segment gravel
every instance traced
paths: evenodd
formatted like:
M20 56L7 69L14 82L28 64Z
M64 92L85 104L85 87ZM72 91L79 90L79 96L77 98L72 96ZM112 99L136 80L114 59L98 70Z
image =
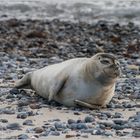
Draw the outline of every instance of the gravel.
M140 88L140 60L139 56L140 48L140 40L139 42L140 34L140 27L132 23L121 25L118 23L110 23L106 21L99 21L93 24L88 24L83 22L75 23L63 21L56 19L51 21L45 20L26 20L8 19L10 20L0 21L0 85L4 83L8 87L6 88L0 87L0 102L5 106L0 108L0 131L6 134L8 130L19 131L23 128L24 133L10 138L26 139L30 139L28 132L34 137L41 138L52 135L57 136L65 135L65 137L81 137L88 138L87 134L92 135L99 135L109 137L115 136L120 137L126 136L131 137L140 137L139 131L140 127L140 114L139 110ZM117 83L114 97L105 110L92 110L80 108L67 108L53 101L49 102L37 95L31 90L26 90L11 89L9 83L13 84L15 80L22 77L25 73L45 66L51 64L57 63L69 59L77 57L89 57L95 54L101 50L115 54L119 60L122 68L122 74L121 78ZM42 126L38 126L34 122L38 120L42 121L40 117L45 113L41 110L45 108L54 109L70 113L76 117L67 118L67 120L63 121L57 116L54 118L50 118L46 115L46 121L42 122ZM126 111L130 112L134 111L135 115L129 117L124 119L124 112ZM10 122L9 120L10 116L14 116L15 122ZM71 131L77 133L73 135L67 133L71 132ZM84 114L86 115L83 119L79 117ZM124 131L129 128L132 132ZM22 124L18 123L18 120L22 120ZM8 117L4 119L3 115L7 115Z

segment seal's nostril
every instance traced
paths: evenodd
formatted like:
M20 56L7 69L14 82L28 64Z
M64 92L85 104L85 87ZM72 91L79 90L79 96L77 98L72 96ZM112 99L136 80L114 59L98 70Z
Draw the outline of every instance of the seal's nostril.
M116 68L119 68L119 65L116 65Z

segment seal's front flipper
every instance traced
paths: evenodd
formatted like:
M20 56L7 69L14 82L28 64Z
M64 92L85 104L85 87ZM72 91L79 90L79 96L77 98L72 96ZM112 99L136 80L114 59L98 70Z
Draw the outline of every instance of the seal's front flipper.
M75 104L80 106L92 109L100 109L101 107L97 105L93 105L79 100L74 100Z
M50 88L49 93L49 101L51 101L55 95L59 94L63 89L65 85L67 80L68 80L68 75L64 74L65 73L60 73L57 77L56 75L55 81Z
M14 86L16 88L31 88L31 73L27 73L24 77L23 75L23 78L17 81Z

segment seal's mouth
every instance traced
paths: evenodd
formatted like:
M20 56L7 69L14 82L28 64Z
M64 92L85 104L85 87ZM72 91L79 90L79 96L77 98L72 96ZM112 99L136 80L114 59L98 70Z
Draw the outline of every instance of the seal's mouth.
M118 77L121 75L121 71L118 69L119 70L115 70L114 73L115 76Z
M109 69L111 68L104 68L103 70L104 74L112 78L115 78L120 77L121 73L121 71L120 67L112 67L114 68Z

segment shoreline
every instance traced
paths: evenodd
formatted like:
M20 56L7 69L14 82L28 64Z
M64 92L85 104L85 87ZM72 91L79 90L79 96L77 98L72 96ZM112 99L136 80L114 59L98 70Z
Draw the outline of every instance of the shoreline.
M95 0L89 0L85 2L81 0L75 0L77 1L71 0L64 0L60 1L52 0L40 0L42 1L34 0L15 0L11 2L10 0L1 0L0 9L0 16L1 20L14 18L21 19L38 19L42 20L44 19L48 19L52 20L57 18L63 21L68 21L77 22L82 21L88 23L94 23L100 20L106 20L112 22L118 22L122 24L125 24L129 22L133 22L138 25L140 25L139 23L140 17L140 2L137 0L133 1L131 0L125 1L127 0L118 0L114 1L106 0L99 1Z

